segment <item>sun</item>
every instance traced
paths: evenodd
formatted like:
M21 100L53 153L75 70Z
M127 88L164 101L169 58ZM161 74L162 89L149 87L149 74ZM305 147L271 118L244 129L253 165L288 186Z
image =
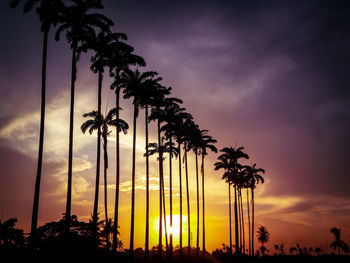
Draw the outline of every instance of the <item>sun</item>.
M176 214L173 217L172 223L172 227L170 227L170 215L167 215L166 218L167 235L169 240L171 233L173 236L173 242L177 244L179 243L180 231L180 215ZM187 237L187 216L182 215L182 227L183 239L186 234ZM159 217L154 220L154 228L158 233L159 227ZM163 239L165 234L164 223L164 218L163 220Z

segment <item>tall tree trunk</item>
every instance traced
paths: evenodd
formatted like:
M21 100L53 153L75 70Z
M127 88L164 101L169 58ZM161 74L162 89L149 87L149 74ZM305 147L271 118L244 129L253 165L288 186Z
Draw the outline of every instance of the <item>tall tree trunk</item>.
M74 97L75 91L76 69L76 46L77 45L73 44L72 61L72 65L71 86L71 91L70 112L70 120L69 141L69 146L68 167L68 178L67 191L66 212L65 214L66 218L66 229L68 233L70 228L71 210L71 206L72 184L72 168L73 146L73 136L74 114Z
M116 182L115 203L114 219L113 238L113 245L112 250L115 255L117 249L118 243L117 235L118 233L118 224L119 204L119 197L120 177L120 150L119 152L120 147L119 138L119 134L118 127L116 127ZM119 102L120 90L117 86L116 89L116 119L118 122L119 118L119 107L120 109ZM119 74L115 76L119 76Z
M103 145L104 155L104 196L105 216L105 222L106 230L108 227L108 209L107 190L107 174L108 164L107 145L107 136L106 138L105 136ZM110 250L110 244L109 233L110 232L106 231L106 249L108 253Z
M241 189L239 189L240 193L240 200L241 212L242 228L242 234L243 239L242 241L243 247L243 251L244 255L246 253L245 246L245 230L244 217L243 202L243 198L242 194Z
M196 196L197 202L197 221L196 238L196 252L197 258L199 255L199 225L200 221L199 214L199 183L198 166L198 152L199 151L195 150L195 154L196 170L196 184L197 198Z
M146 105L145 110L145 126L146 146L146 223L145 242L145 257L148 258L149 254L149 165L148 146L148 105Z
M159 157L158 155L159 163L159 234L158 251L160 258L162 255L162 179L163 175L162 154L161 150L159 150ZM160 122L159 118L157 122L158 136L158 145L159 149L161 149L161 140Z
M237 199L238 205L237 203L238 207L238 214L239 230L239 252L242 253L242 233L241 214L240 197L239 189L237 189Z
M229 188L228 186L229 192L229 229L230 239L229 237L230 243L230 247L229 251L231 255L232 253L232 218L231 213L232 215L231 210L231 187L230 183L228 184Z
M203 254L205 255L206 250L205 245L205 200L204 177L204 155L202 152L202 163L201 167L202 177L202 209L203 227Z
M179 178L180 202L180 225L179 242L180 256L182 256L182 220L182 174L181 157L181 145L182 144L178 143L178 149L179 167Z
M44 31L43 45L42 66L42 74L41 97L41 111L40 128L39 143L38 156L37 171L35 185L34 197L32 214L31 231L31 241L33 246L36 247L36 239L37 239L36 235L38 216L39 199L40 191L41 176L42 166L43 151L44 135L45 110L46 86L46 72L47 50L47 45L48 31Z
M254 191L255 190L251 189L251 194L252 210L252 230L251 235L252 241L251 239L252 245L252 256L255 256L254 245Z
M236 250L235 252L236 254L239 253L240 249L239 246L239 241L238 224L238 219L237 202L237 189L235 184L234 186L234 193L235 197L234 206L235 222L235 246Z
M163 214L164 226L165 236L166 252L167 257L168 255L169 250L168 239L167 229L166 214L166 210L165 193L164 182L164 178L162 175L162 190L163 206Z
M134 229L135 209L135 173L136 153L136 129L137 107L137 103L135 99L134 100L134 109L133 130L133 141L132 170L132 182L131 211L131 220L130 241L130 257L133 261L134 253Z
M186 183L187 201L188 219L188 256L190 255L191 249L191 238L190 221L190 205L189 188L188 171L187 153L187 144L185 143L184 149L185 161L185 165L186 179Z
M249 192L247 188L247 203L248 219L248 225L249 237L248 241L249 239L249 256L251 256L251 232L250 217L250 213L249 198Z
M170 256L172 259L173 253L173 220L172 209L173 211L172 204L172 140L171 135L169 139L170 145L169 164L169 175L170 197Z
M100 162L101 142L101 128L99 125L98 129L97 140L97 151L96 172L95 193L94 203L93 218L93 237L95 242L96 248L97 246L97 240L98 240L97 236L98 212L99 189L100 173ZM102 85L102 73L100 74L99 72L98 77L98 116L100 116L101 112L101 105Z

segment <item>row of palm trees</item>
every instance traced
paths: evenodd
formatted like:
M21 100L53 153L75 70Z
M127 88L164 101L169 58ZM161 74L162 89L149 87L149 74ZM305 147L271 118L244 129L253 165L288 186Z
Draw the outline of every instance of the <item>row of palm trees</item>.
M53 26L58 26L54 39L59 40L63 32L72 50L70 107L67 197L65 216L67 234L70 229L72 192L73 140L75 89L75 84L77 77L77 63L82 53L92 50L94 54L91 59L91 70L98 75L97 91L97 110L83 115L91 118L81 126L83 132L97 130L97 141L96 176L93 216L93 224L95 228L95 237L97 230L100 174L101 138L103 143L104 159L104 171L105 223L109 220L107 210L107 171L108 165L107 138L110 133L108 126L115 126L117 130L116 135L116 189L114 225L118 226L119 188L120 176L119 132L127 132L128 124L119 117L120 108L119 104L121 90L125 99L132 98L134 107L133 126L132 189L131 196L131 213L130 254L133 255L134 245L135 189L136 123L140 108L145 110L146 136L146 228L145 247L146 255L149 251L149 156L158 152L159 172L159 248L160 254L162 249L162 217L164 216L164 227L166 231L163 167L164 155L169 153L170 181L170 188L172 192L172 158L178 155L179 164L180 196L182 196L181 151L183 147L185 164L188 224L188 248L190 252L190 214L187 153L192 150L196 158L197 208L197 254L199 250L199 177L198 156L202 155L202 166L203 218L204 220L204 159L208 149L217 152L214 145L217 141L207 134L207 130L200 130L198 125L194 123L192 116L181 107L182 100L170 97L171 89L160 85L161 78L157 77L158 73L153 71L141 72L137 69L132 70L131 66L146 66L143 58L132 53L134 49L124 41L128 39L124 33L112 33L113 21L99 13L91 13L96 10L104 8L100 0L27 0L24 5L24 12L28 12L37 6L36 11L40 19L44 42L43 47L40 133L36 182L32 216L31 235L34 246L36 237L41 177L45 114L46 70L47 48L48 35ZM105 116L101 113L103 76L105 68L109 70L109 75L115 79L111 87L116 93L116 107ZM148 124L151 120L157 122L158 143L148 143ZM180 251L182 251L182 201L180 197ZM117 226L113 231L112 251L116 251L117 243ZM170 193L170 227L172 227L172 193ZM10 4L12 8L16 7L21 0L12 0ZM203 250L205 251L205 229L203 219ZM172 234L170 234L169 254L173 249Z
M218 161L214 163L215 170L224 170L222 178L228 184L229 200L229 218L230 252L232 254L232 236L231 193L231 187L233 187L234 193L234 204L235 248L235 253L237 254L246 253L245 242L245 228L243 203L242 190L246 188L247 198L246 196L247 204L248 234L248 254L254 256L254 221L255 217L254 212L254 190L259 182L264 183L264 179L261 174L266 172L261 168L257 168L255 163L250 166L244 165L240 163L240 159L249 159L249 156L244 151L244 147L226 147L221 150L222 154L218 156ZM249 203L249 188L251 192L251 197Z

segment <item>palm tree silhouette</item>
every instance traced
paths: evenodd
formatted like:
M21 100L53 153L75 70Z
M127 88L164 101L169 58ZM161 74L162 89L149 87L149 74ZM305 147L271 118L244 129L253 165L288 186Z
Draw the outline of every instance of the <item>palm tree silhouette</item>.
M189 129L189 139L188 148L192 150L193 151L195 155L196 175L196 190L197 210L197 218L196 239L196 254L198 257L200 248L199 247L199 223L200 219L199 210L199 184L198 163L198 156L200 148L201 141L202 139L202 135L198 125L194 125L190 131Z
M169 104L165 109L165 113L164 115L166 123L161 127L161 131L163 131L171 144L172 146L172 137L174 137L178 144L177 149L178 154L179 158L179 172L180 206L180 228L179 245L180 255L182 255L182 192L181 159L181 146L184 136L186 132L183 128L185 118L186 119L192 119L192 117L189 113L185 112L185 109L178 106L178 104ZM172 182L171 155L169 158L170 190L170 226L172 229ZM171 232L170 239L170 256L172 256L173 249L172 236Z
M236 253L241 251L239 244L238 220L237 201L237 193L238 185L241 179L240 176L240 170L244 167L237 161L242 158L249 159L249 156L243 152L244 147L232 148L234 147L226 147L221 150L222 154L218 157L219 162L214 163L215 170L222 169L226 170L223 177L228 183L233 185L234 187L235 202L234 203L235 227L235 243Z
M88 13L88 11L96 9L102 9L103 7L100 0L71 0L72 4L66 8L65 8L61 18L62 20L62 25L60 25L56 33L55 38L58 42L61 32L66 31L66 38L69 43L72 50L72 60L71 83L70 117L69 145L68 164L68 174L67 197L66 209L67 227L69 230L70 222L72 186L72 168L73 146L73 135L74 113L75 82L77 75L76 65L81 52L87 52L87 47L86 43L89 41L89 37L94 33L94 27L100 28L101 30L108 31L113 22L102 14L94 13ZM96 185L95 192L94 210L93 214L95 217L95 227L97 224L97 218L96 218L98 207L98 185ZM95 173L97 174L96 183L99 179L99 171ZM98 141L98 152L100 147L100 141ZM99 158L97 161L97 169L99 166ZM98 134L98 140L100 140L100 134Z
M264 183L264 179L261 174L261 173L265 173L265 170L261 168L256 168L256 164L255 163L250 166L245 166L246 172L247 174L248 186L251 190L252 213L252 222L251 231L252 235L251 238L252 254L254 257L254 191L256 187L256 186L259 182Z
M40 5L36 9L36 13L38 14L41 24L41 32L43 32L43 42L42 65L41 93L41 107L40 128L38 156L37 171L35 183L34 197L32 214L31 231L31 238L35 243L35 235L37 227L38 213L41 177L43 152L44 136L45 111L46 85L46 73L47 51L48 34L50 29L52 25L56 26L60 19L60 14L64 7L64 4L62 0L27 0L25 4L23 9L24 13L31 11L35 5ZM11 0L10 5L11 8L15 8L21 0Z
M342 229L333 227L330 231L330 232L334 234L335 239L330 245L330 247L334 250L338 250L338 255L340 255L341 251L341 250L346 253L350 252L349 251L349 245L342 240L341 239L341 230Z
M201 142L200 147L202 158L201 168L202 180L202 210L203 216L202 214L203 220L203 253L204 255L206 251L205 244L205 194L205 189L204 184L205 186L204 179L205 175L204 170L204 163L205 157L208 153L207 154L207 149L212 151L213 152L217 153L217 148L213 145L218 142L216 141L218 140L213 139L213 137L207 134L208 130L201 130L202 139Z
M187 205L187 209L188 233L188 256L190 256L191 248L191 236L190 209L190 201L189 190L188 169L188 163L187 152L190 150L189 145L191 141L191 139L190 135L192 130L195 129L195 123L190 118L186 119L183 126L183 130L185 131L183 140L184 146L184 156L185 166L186 186Z
M171 91L171 87L167 88L161 85L157 85L158 90L157 95L153 97L151 113L149 117L149 121L157 121L158 147L162 147L161 133L162 133L161 127L161 123L165 121L164 114L165 116L164 108L168 105L175 103L182 103L181 99L166 97ZM161 256L162 250L162 198L164 203L166 201L162 196L162 190L164 182L163 173L163 152L159 150L158 154L159 170L159 190L160 188L159 195L159 242L158 246L159 256ZM163 217L166 218L165 212ZM166 225L166 221L164 218L165 223Z
M83 115L84 118L88 117L92 118L83 123L81 127L82 132L84 133L88 130L91 135L94 130L101 131L100 135L103 139L104 161L104 189L105 211L105 222L107 223L109 219L108 217L107 204L107 180L108 158L107 147L108 139L107 139L111 131L107 130L110 125L116 127L118 132L123 131L125 135L127 133L128 125L124 120L120 119L115 119L116 114L117 110L116 108L110 110L106 116L104 116L96 111L92 111ZM106 239L106 246L108 252L110 248L109 237L109 233Z
M114 77L114 80L110 87L113 90L115 90L116 98L116 119L119 119L120 97L120 92L124 86L121 83L121 74L125 69L129 69L129 66L134 65L143 66L147 66L143 58L131 53L134 51L133 47L129 46L123 42L124 43L119 42L112 44L116 46L112 48L110 56L108 61L110 69L110 73L111 77ZM119 132L116 132L116 184L115 201L114 224L116 226L118 226L119 200L120 171L120 145ZM112 251L115 255L118 243L117 227L114 227Z
M262 226L260 226L257 232L257 236L258 240L262 245L261 250L262 254L264 255L266 249L263 244L268 242L270 237L270 233L267 231L266 227Z
M135 178L136 144L136 120L138 116L139 109L140 103L140 95L144 86L146 81L154 77L158 73L149 71L142 73L137 69L134 71L126 68L122 73L120 82L123 88L124 95L124 99L128 99L133 97L134 112L133 121L133 145L132 178L132 184L131 217L131 223L130 246L130 257L133 258L134 252L134 233L135 199Z
M149 108L152 103L154 98L158 93L158 88L159 82L163 79L159 77L160 78L151 78L146 81L143 86L139 93L140 101L140 108L143 108L145 111L145 141L146 145L145 150L146 150L144 155L146 158L146 220L145 243L145 258L147 259L149 255L149 199L149 157L148 150L149 144L148 140L149 134L148 128L149 116Z
M172 184L172 160L173 154L170 154L175 146L173 142L173 138L176 127L175 126L178 119L183 117L187 114L183 113L185 109L180 107L178 103L169 99L164 106L162 113L160 117L162 122L166 122L161 128L161 132L164 132L165 136L168 140L169 148L170 146L169 153L169 172L170 204L170 227L172 230L173 222L173 213ZM174 256L173 255L173 235L170 231L170 257ZM175 152L179 152L178 146L176 148Z

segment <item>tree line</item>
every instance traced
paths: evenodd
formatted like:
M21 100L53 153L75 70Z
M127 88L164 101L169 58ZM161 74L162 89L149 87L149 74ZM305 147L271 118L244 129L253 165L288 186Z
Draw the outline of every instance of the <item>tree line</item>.
M156 71L140 71L139 68L147 66L144 58L134 53L134 48L127 43L127 34L111 31L114 23L111 19L98 12L103 6L100 0L26 0L23 6L24 14L35 9L40 20L43 37L41 88L41 111L38 156L30 236L31 245L35 248L40 241L37 224L38 218L43 156L46 94L46 84L47 44L50 32L55 28L54 37L56 41L61 40L63 33L72 50L71 71L68 162L66 209L60 227L64 226L67 243L72 238L75 219L71 212L72 195L73 139L75 95L75 84L78 78L78 63L81 56L88 51L92 51L90 70L98 75L97 90L97 108L83 115L87 119L81 126L82 133L97 133L95 190L92 216L90 224L93 243L98 248L101 223L98 209L100 180L101 154L103 157L104 201L104 227L111 231L104 231L105 248L115 254L120 243L118 239L118 227L120 176L120 132L127 134L130 125L120 117L121 112L120 103L121 98L132 100L133 110L131 196L130 257L134 256L135 199L136 147L136 126L140 111L144 110L145 132L146 208L145 255L148 256L150 250L149 239L149 204L149 156L157 155L159 174L159 233L158 252L160 256L163 250L162 233L165 229L165 244L167 253L171 258L173 254L173 236L171 230L168 241L167 229L173 225L173 199L172 188L173 172L173 159L177 157L179 170L180 214L180 232L179 250L182 255L185 242L182 236L183 223L182 218L183 214L187 214L188 227L187 254L191 252L190 202L189 189L188 155L191 151L195 155L196 181L196 211L197 215L196 230L196 255L200 254L200 210L202 210L202 252L206 253L205 232L205 173L204 168L205 158L210 151L217 154L216 141L210 134L208 130L200 128L182 105L183 100L171 96L172 88L161 84L162 79ZM222 177L228 185L229 195L229 209L230 253L245 254L245 228L242 192L246 188L247 198L249 255L254 255L254 189L259 182L264 183L262 175L265 171L254 164L250 166L242 165L239 160L249 158L242 147L224 147L215 165L215 170L224 170ZM108 138L111 134L113 126L116 130L116 183L114 217L109 218L107 208ZM110 88L115 93L115 107L105 114L101 113L103 80L106 74L113 78ZM170 226L167 226L164 184L164 162L167 155L169 160L170 216ZM232 243L231 200L231 188L234 192L235 247ZM149 142L148 124L153 121L157 125L157 142ZM186 212L182 199L183 179L181 162L183 158L185 168ZM21 0L13 0L9 3L11 8L17 7ZM202 196L200 197L200 174L201 176ZM200 198L202 199L202 208L200 208ZM249 189L251 194L249 199Z

